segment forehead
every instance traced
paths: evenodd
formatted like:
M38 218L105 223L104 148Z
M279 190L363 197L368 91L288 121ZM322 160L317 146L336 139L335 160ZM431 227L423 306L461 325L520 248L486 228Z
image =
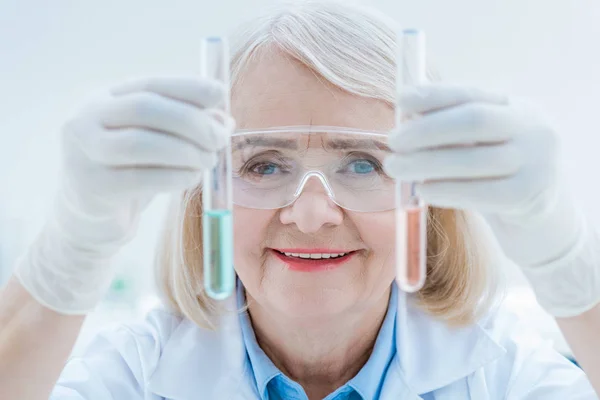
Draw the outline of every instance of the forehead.
M327 133L312 133L308 134L290 133L278 133L271 132L266 133L243 135L234 135L232 139L232 148L233 152L243 151L251 149L258 150L267 149L290 150L307 150L312 148L323 149L330 151L347 151L356 150L382 152L390 152L385 135L370 135Z
M342 126L361 129L388 130L394 126L394 109L382 101L351 94L336 87L314 73L300 62L277 50L270 50L262 53L249 63L237 85L232 89L232 112L237 124L237 128L244 129L266 128L275 126L310 125Z

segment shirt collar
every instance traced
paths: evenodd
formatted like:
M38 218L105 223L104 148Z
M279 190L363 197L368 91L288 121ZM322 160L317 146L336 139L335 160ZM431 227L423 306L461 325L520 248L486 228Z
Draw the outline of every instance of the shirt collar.
M260 347L257 342L255 334L251 324L250 318L247 311L243 311L240 315L240 321L242 336L258 390L262 399L267 399L267 385L272 379L282 374L280 370L276 367ZM245 294L241 282L238 282L237 289L237 294L238 308L242 308L245 303Z
M382 378L384 376L389 364L396 352L396 344L394 339L395 331L395 324L397 309L397 290L396 285L392 285L391 295L389 300L387 312L377 337L372 353L367 362L354 378L349 381L348 385L355 389L361 395L363 399L372 399L379 398L378 394L380 389Z
M393 284L386 314L375 343L373 351L367 362L355 377L350 380L345 386L349 386L359 393L363 399L373 399L377 397L382 379L391 360L395 354L396 346L394 339L395 320L397 308L397 289ZM273 379L283 374L273 363L259 346L247 312L240 314L240 322L243 339L254 374L258 390L263 399L267 398L266 392L268 383ZM239 308L243 307L245 300L245 296L242 285L238 284L237 294Z

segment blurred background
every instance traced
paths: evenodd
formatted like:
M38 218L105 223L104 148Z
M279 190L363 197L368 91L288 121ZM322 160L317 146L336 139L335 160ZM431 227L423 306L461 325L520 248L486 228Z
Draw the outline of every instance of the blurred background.
M56 186L59 160L58 136L61 123L94 91L123 80L142 75L196 74L199 70L199 40L202 35L224 35L240 21L274 2L267 0L232 0L209 2L194 0L142 0L87 2L60 0L0 0L0 201L0 285L6 280L16 259L34 237L44 220ZM564 161L574 189L595 224L600 223L600 217L591 205L600 203L600 190L591 178L600 168L597 152L600 145L598 115L600 100L600 54L597 50L600 37L600 3L594 0L563 1L529 0L457 0L450 2L435 0L366 0L361 2L380 9L406 26L424 29L427 34L429 58L445 81L476 86L527 98L540 105L554 120L564 139ZM151 267L158 230L165 211L167 197L159 197L146 212L136 239L120 253L116 261L118 273L106 299L88 319L79 343L78 349L101 327L140 315L157 303L154 293ZM507 302L568 356L569 351L551 318L538 308L529 289L516 268L506 268L510 289Z

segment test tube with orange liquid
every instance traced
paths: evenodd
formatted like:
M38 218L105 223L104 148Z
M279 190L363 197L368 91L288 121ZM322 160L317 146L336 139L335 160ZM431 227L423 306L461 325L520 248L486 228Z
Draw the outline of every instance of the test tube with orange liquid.
M420 198L416 195L414 183L397 181L396 186L396 279L401 290L412 293L418 291L423 287L426 278L427 252L427 207ZM399 93L411 86L418 85L426 82L425 46L425 36L422 31L411 29L400 31L398 35L397 74L397 88ZM395 121L397 128L403 121L413 118L413 115L407 115L397 104Z

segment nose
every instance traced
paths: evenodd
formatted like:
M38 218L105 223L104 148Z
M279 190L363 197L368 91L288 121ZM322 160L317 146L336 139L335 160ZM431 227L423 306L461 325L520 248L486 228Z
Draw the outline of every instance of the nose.
M280 221L284 224L295 224L300 231L304 233L315 233L324 226L331 226L340 225L343 220L343 212L339 206L332 201L322 183L316 177L312 177L305 184L302 191L295 201L287 207L281 210L280 215Z

